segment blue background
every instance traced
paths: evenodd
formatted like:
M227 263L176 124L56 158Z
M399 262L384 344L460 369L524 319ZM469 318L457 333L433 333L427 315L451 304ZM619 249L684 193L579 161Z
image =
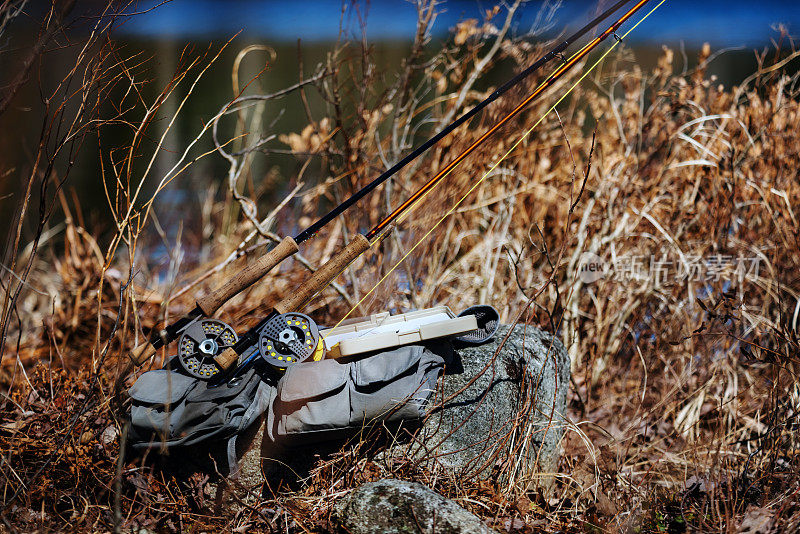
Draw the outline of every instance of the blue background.
M411 2L404 0L385 0L359 1L354 8L350 1L342 19L342 2L338 0L311 0L292 2L269 0L173 0L150 13L129 19L122 31L132 35L153 37L196 38L229 36L241 30L244 36L273 40L329 41L337 38L341 19L348 37L352 37L359 32L359 13L367 19L367 37L372 40L411 39L415 33L416 8ZM757 1L727 0L668 0L630 37L639 43L674 44L682 41L692 47L707 41L714 46L760 46L779 35L774 29L778 23L786 23L791 33L800 35L800 2L767 0ZM479 17L484 10L495 4L490 1L464 0L450 0L441 3L435 29L440 35L460 20ZM574 25L584 21L597 12L598 3L594 1L565 1L556 16L555 27L562 28L572 20ZM536 0L524 5L516 20L515 30L522 33L529 28L542 4L542 0ZM152 0L138 3L137 10L143 10L158 4ZM605 0L602 5L610 5L610 0Z

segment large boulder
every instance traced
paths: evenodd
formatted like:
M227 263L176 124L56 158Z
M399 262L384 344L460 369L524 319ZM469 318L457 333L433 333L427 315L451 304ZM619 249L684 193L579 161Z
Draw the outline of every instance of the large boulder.
M501 326L492 342L476 347L461 349L443 380L432 411L421 432L419 442L424 443L426 449L436 451L435 462L450 468L461 478L499 478L509 482L547 482L556 468L565 425L566 400L570 376L570 361L563 344L550 334L531 326L517 325L511 332L508 326Z
M484 524L478 517L446 498L421 484L393 479L384 479L374 482L364 484L336 503L333 516L333 521L345 531L354 534L391 534L428 532L470 534L487 534L495 532Z
M562 343L551 335L531 326L517 325L511 332L508 326L500 327L493 341L480 346L459 349L448 358L440 386L432 398L429 414L413 437L404 443L394 442L382 454L388 459L394 456L417 459L431 468L448 469L453 476L492 480L517 487L548 483L557 465L564 426L570 367L569 357ZM260 431L241 463L238 484L252 489L260 487L265 475L274 476L277 467L279 476L303 477L318 456L338 449L342 442L304 447L293 446L282 449L267 440L262 445Z

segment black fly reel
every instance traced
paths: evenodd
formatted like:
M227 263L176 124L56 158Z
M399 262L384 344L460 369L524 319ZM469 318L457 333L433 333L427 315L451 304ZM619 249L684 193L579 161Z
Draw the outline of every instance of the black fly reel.
M185 371L196 378L207 380L217 374L220 370L213 358L226 348L231 347L238 341L238 337L233 328L221 321L210 319L201 319L188 326L180 338L178 346L178 358Z
M274 317L262 328L259 334L258 348L261 356L268 364L280 368L285 368L291 364L311 359L318 360L323 356L322 343L316 323L308 316L298 313L286 313Z

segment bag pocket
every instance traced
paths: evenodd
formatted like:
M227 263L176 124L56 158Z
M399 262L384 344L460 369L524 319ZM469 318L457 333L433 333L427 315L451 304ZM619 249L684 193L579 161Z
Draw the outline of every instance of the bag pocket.
M420 418L424 414L424 406L432 391L426 376L428 372L427 366L423 365L424 346L411 345L402 347L353 362L350 371L350 395L351 409L350 424L355 427L374 421L391 421Z
M129 390L129 394L132 400L131 415L131 424L135 432L140 436L157 435L164 439L169 439L173 432L172 421L179 417L184 407L183 401L197 381L192 378L166 370L152 370L143 374Z
M277 396L273 404L275 429L277 436L321 431L341 428L348 425L350 417L349 389L347 385L349 370L348 364L342 364L335 360L323 360L319 361L298 363L290 366L278 384Z
M238 419L242 417L252 403L261 380L255 369L250 369L247 373L230 382L213 385L209 382L199 381L196 387L191 390L186 397L185 406L180 419L173 427L174 432L184 446L212 438L228 437L238 431Z
M197 381L196 379L164 369L159 369L146 372L141 375L129 390L130 397L141 404L162 405L175 405L185 397L189 390Z

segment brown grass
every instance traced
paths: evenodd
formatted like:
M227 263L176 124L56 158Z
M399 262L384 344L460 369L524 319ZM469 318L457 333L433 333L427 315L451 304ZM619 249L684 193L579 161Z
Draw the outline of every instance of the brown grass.
M553 495L486 482L457 481L402 464L389 474L429 483L502 530L734 531L744 522L762 521L783 530L798 528L797 414L800 390L796 376L800 298L800 180L800 77L789 70L797 61L794 49L773 50L763 56L760 69L737 88L721 88L705 74L711 50L704 49L697 69L677 73L673 52L666 48L656 69L644 73L628 49L615 50L426 240L404 257L442 215L577 79L577 72L466 161L388 237L345 272L306 312L329 324L357 306L358 313L446 304L457 310L479 301L496 305L505 321L517 319L556 332L570 351L573 372L564 453ZM137 463L120 461L122 400L113 393L124 353L156 325L192 307L193 296L216 286L234 271L233 260L290 227L288 219L303 227L317 216L317 198L339 201L405 152L421 136L438 128L485 95L471 85L497 60L521 67L545 48L504 34L505 11L495 13L490 24L464 22L441 50L427 40L428 6L421 6L418 41L396 80L383 84L360 43L343 44L297 91L318 91L328 103L324 115L309 114L309 127L275 144L324 169L326 180L305 184L302 171L285 203L262 212L250 197L267 178L250 173L263 145L261 107L271 95L223 107L217 118L234 115L240 137L219 140L212 120L197 136L212 135L230 163L229 194L221 200L209 193L206 226L214 237L207 263L183 266L177 246L163 284L135 252L140 239L152 239L157 229L137 184L163 182L198 159L189 152L171 174L131 176L140 143L179 84L190 86L217 53L188 58L173 83L151 104L129 93L130 147L113 147L114 168L106 168L110 202L121 231L101 244L69 212L80 208L62 196L61 207L69 216L58 246L43 246L31 261L34 272L9 318L6 350L1 369L6 394L0 431L5 523L25 529L101 530L150 526L160 530L253 528L326 531L330 497L386 473L355 445L320 464L307 488L234 512L214 513L203 476L181 481ZM226 306L219 317L243 331L358 231L364 231L513 106L521 92L496 103L478 122L463 128L302 248L301 254ZM596 254L619 274L584 284L577 273L584 252ZM119 59L118 67L136 80L135 58ZM625 266L638 259L644 276L625 276ZM17 282L4 271L4 289ZM398 268L367 294L398 263Z

